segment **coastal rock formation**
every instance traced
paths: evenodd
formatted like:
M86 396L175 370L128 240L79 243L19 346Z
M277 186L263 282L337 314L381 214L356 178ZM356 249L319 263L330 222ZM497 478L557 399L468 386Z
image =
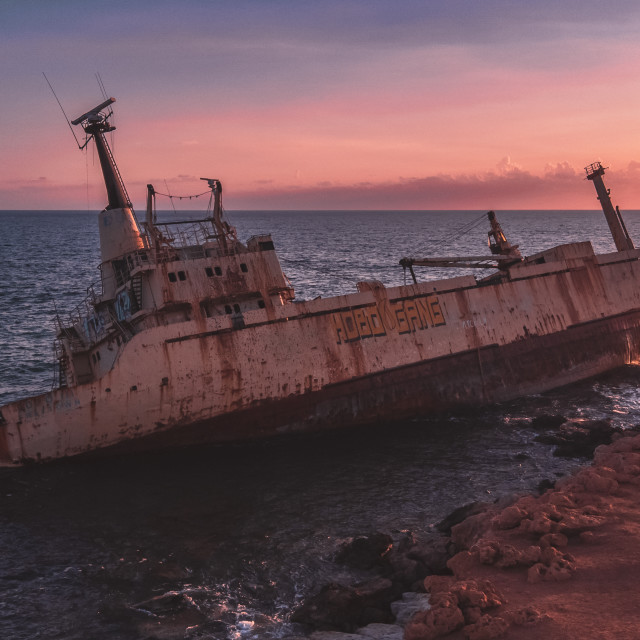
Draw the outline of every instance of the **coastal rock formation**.
M292 621L311 625L316 629L351 631L371 623L386 623L394 621L390 606L392 599L392 582L384 578L376 578L369 581L358 584L352 587L333 583L323 586L318 593L310 598L290 616Z
M562 480L540 497L524 496L502 510L494 504L451 527L451 539L459 551L447 562L453 576L428 576L423 584L431 599L431 610L416 613L405 626L405 640L430 640L446 637L457 640L489 640L496 637L514 640L575 640L591 638L636 640L640 621L640 612L636 606L639 589L636 578L640 563L640 435L630 433L613 435L613 443L596 447L593 464Z

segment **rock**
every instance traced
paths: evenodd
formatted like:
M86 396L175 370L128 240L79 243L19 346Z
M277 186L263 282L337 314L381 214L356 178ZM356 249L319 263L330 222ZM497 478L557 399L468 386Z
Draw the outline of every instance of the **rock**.
M405 627L404 640L433 640L446 635L464 626L464 617L460 608L452 600L442 600L437 606L433 606L430 610L416 613Z
M540 563L535 564L528 570L527 577L527 582L532 584L549 581L562 581L570 579L575 569L575 561L566 553L563 557L561 553L561 557L559 557L548 564ZM547 549L557 551L551 547Z
M506 602L504 598L497 590L491 581L487 580L467 580L457 582L451 587L450 591L457 599L460 607L464 609L471 607L479 608L482 611L500 606Z
M333 583L323 586L318 593L310 598L294 611L291 617L292 621L311 625L315 628L321 630L336 630L352 632L357 628L373 622L392 622L393 618L390 607L393 596L392 582L384 578L377 578L351 587Z
M440 574L447 571L446 564L451 555L449 549L451 541L448 537L439 536L437 537L432 537L423 542L418 542L411 547L407 552L407 557L416 561L424 568L425 573L421 578L428 574Z
M514 624L518 626L524 626L526 627L534 625L549 617L545 615L544 616L536 609L532 607L526 607L511 612L508 614L508 619Z
M355 538L343 546L338 553L335 560L338 564L342 564L357 569L368 570L380 565L383 557L388 553L392 546L393 540L389 535L381 533L375 533L369 536L363 536Z
M405 625L416 612L423 611L427 611L430 607L430 598L428 594L422 593L407 592L402 595L402 599L391 603L391 610L395 617L396 624L401 625Z
M479 539L490 530L493 512L487 509L480 513L470 516L460 523L453 526L451 530L451 540L455 549L458 551L468 549Z
M528 513L518 505L514 504L502 510L493 520L494 525L499 529L505 530L512 529L518 526L524 518L528 517Z
M484 512L491 506L489 503L481 502L472 502L456 509L452 512L436 525L436 529L446 535L450 536L454 526L461 523L471 516L473 516Z
M483 615L476 623L466 626L463 630L464 637L468 640L491 640L504 635L509 627L509 622L503 618L497 616Z
M603 444L610 444L614 434L619 433L620 429L612 426L610 420L586 420L565 423L555 434L543 434L536 437L535 441L545 444L557 445L553 455L560 457L579 457L592 458L596 447Z
M547 491L554 488L555 482L551 480L547 479L542 479L538 484L536 488L538 493L541 495Z
M402 627L396 624L382 624L374 623L357 630L356 635L359 640L364 640L368 639L377 640L403 640L404 631Z
M550 533L542 536L539 541L540 548L544 549L544 548L552 546L552 547L561 548L568 546L568 538L564 534L558 533Z
M558 414L544 414L534 417L531 421L531 427L537 430L545 430L558 428L567 421L567 418Z

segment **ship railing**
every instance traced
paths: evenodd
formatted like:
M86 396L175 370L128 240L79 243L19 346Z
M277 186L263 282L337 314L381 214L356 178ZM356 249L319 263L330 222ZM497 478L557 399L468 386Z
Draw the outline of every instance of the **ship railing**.
M175 248L201 245L211 241L219 240L211 221L211 219L207 219L187 221L176 221L156 223L155 225L161 232L164 238L170 242Z

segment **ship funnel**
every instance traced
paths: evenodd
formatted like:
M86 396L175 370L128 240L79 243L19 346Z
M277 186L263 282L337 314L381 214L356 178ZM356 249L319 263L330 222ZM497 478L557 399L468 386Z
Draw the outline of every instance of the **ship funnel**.
M116 99L110 98L72 121L73 125L81 125L88 137L84 147L93 138L95 142L107 192L108 204L99 217L100 239L102 262L110 261L132 251L144 248L144 244L127 191L104 133L115 130L108 120L112 113L110 106ZM102 112L109 107L108 114Z

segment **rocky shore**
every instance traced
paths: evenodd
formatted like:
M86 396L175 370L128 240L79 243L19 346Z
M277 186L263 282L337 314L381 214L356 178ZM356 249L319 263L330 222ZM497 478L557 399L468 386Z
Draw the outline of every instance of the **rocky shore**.
M596 447L592 464L563 479L539 496L523 496L508 504L477 505L454 514L442 525L446 535L421 543L408 537L395 544L382 534L354 540L341 551L336 560L350 566L376 570L377 576L354 587L327 585L295 612L292 620L312 625L312 640L431 640L439 637L454 640L488 640L501 637L507 640L638 639L640 632L640 436L637 432L611 433L612 443ZM559 436L565 449L572 432L583 447L582 427L562 429Z

